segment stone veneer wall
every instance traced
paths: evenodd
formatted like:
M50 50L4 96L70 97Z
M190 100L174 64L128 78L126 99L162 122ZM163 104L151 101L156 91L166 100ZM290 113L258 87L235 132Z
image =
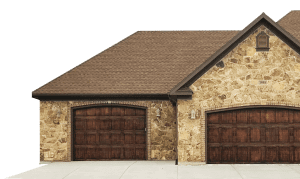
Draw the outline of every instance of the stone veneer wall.
M191 163L205 164L205 111L213 109L233 107L234 106L243 106L252 104L261 105L270 105L274 104L279 105L296 106L300 107L300 56L280 39L262 25L247 38L222 59L226 67L223 68L215 66L207 72L190 86L194 93L191 100L178 100L178 130L179 134L178 155L178 159L179 165ZM256 35L264 30L270 37L270 48L269 52L256 52ZM192 109L196 109L196 119L190 119L190 113ZM265 80L265 84L259 81Z
M148 111L147 116L147 140L148 160L174 160L176 157L176 153L175 149L176 145L176 123L175 125L176 117L175 108L170 101L40 101L40 161L71 161L71 112L71 107L93 104L101 104L105 103L110 104L126 104L147 107ZM156 117L156 108L161 108L161 117ZM60 110L59 116L57 112Z

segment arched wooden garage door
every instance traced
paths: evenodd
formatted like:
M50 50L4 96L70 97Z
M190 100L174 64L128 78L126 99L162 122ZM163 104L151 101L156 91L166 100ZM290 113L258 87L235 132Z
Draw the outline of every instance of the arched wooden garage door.
M272 108L248 108L235 110L207 113L207 154L207 163L288 163L300 163L300 110L277 108Z
M120 106L104 106L102 107L94 107L74 110L73 117L73 160L81 161L84 160L146 160L146 110L142 109Z

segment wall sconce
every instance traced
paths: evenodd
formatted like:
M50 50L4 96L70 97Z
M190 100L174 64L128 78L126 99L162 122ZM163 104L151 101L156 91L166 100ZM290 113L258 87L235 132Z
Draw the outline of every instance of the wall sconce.
M159 107L156 111L156 116L159 117L160 117L160 111Z
M191 112L191 119L195 119L195 111L194 108Z
M57 111L57 118L60 118L61 110L59 108Z

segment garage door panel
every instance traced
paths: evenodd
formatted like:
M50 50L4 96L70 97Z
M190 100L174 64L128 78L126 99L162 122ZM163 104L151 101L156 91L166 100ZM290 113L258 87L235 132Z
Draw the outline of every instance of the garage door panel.
M140 148L136 147L135 152L135 158L138 159L144 159L145 158L145 154L146 152L145 148Z
M86 149L84 148L74 148L74 151L76 159L82 160L85 159L86 151Z
M85 128L85 124L86 124L85 120L76 120L75 122L74 129L77 130L84 130Z
M253 142L261 142L261 139L260 128L254 127L255 128L251 128L250 131L250 141Z
M261 162L262 160L262 148L260 147L250 147L250 162Z
M98 148L97 151L98 155L98 159L111 159L112 157L112 153L111 148Z
M145 118L143 117L139 117L134 120L135 126L135 130L144 130L145 128Z
M100 107L102 108L98 108L96 112L96 115L103 116L111 116L112 115L111 112L111 108L113 107Z
M279 128L279 142L282 143L289 143L289 129L287 128Z
M102 108L95 108L95 116L102 116Z
M130 118L132 119L128 118L124 120L124 130L134 130L135 126L135 122L134 124L135 121L134 118Z
M111 130L111 125L112 121L109 119L107 120L99 120L100 126L100 130Z
M146 110L142 109L136 109L135 113L136 111L136 116L146 116Z
M248 142L248 128L237 128L236 133L236 142L239 143L244 143Z
M277 136L279 135L276 135L276 129L278 128L266 128L266 142L278 142L278 137Z
M123 159L124 157L124 148L118 147L112 147L111 150L111 159Z
M289 132L288 136L289 134L289 141L290 143L294 143L294 128L290 127L289 129L288 127Z
M145 133L139 133L141 134L137 133L135 136L135 144L146 144Z
M233 122L236 123L236 113L231 111L226 111L228 112L224 112L222 115L222 119L221 123L224 124L228 124L226 123L232 124Z
M122 132L118 133L112 133L111 136L111 144L114 145L123 145L125 144L124 139L125 141L125 137L124 133L120 133Z
M125 144L135 144L135 134L133 133L126 133L125 136Z
M289 116L288 111L287 109L277 109L276 112L276 123L287 123L289 122L288 117Z
M86 115L89 116L95 116L96 114L95 108L87 108L86 111Z
M135 159L135 147L126 147L124 148L125 152L125 159Z
M294 111L293 115L293 119L294 123L300 123L300 111Z
M289 122L290 124L294 123L294 119L293 121L294 117L294 111L290 110L288 112L288 116Z
M111 108L112 112L112 116L124 116L125 113L125 109L122 107L115 107Z
M97 143L97 139L96 141L97 137L97 133L95 132L89 132L87 133L86 134L86 144L88 144L88 145Z
M295 147L294 150L294 160L297 164L298 163L300 162L300 147Z
M134 108L125 108L125 114L123 115L128 116L135 116L136 114L136 109Z
M96 130L97 129L96 120L94 119L86 119L86 130Z
M236 161L240 163L247 162L248 162L248 147L237 147L237 157Z
M211 113L213 114L209 114L208 121L209 124L217 124L221 123L222 117L221 113Z
M233 129L231 128L222 128L221 137L221 141L219 142L224 143L229 143L233 141Z
M250 120L249 122L253 124L257 124L261 123L261 110L259 109L250 109L252 110L248 110L249 120Z
M221 161L221 148L219 147L208 147L208 160L213 163L219 162L218 163Z
M112 130L124 130L124 119L116 119L112 118L111 120L112 126Z
M84 158L89 159L97 159L97 148L86 148L86 156L85 154L86 157Z
M85 144L85 140L86 142L85 137L85 133L83 132L78 132L74 135L75 137L75 145L80 145Z
M208 131L208 142L211 143L219 143L219 128L209 128Z
M261 111L260 117L261 121L260 123L262 124L266 124L267 122L266 121L266 117L267 109L262 108Z
M294 135L293 136L294 142L300 142L300 128L294 128Z
M225 162L234 163L235 161L235 149L236 151L235 147L222 147L221 156L222 161Z
M288 147L279 147L279 162L289 162L290 160L290 148Z
M265 151L266 156L265 159L266 157L266 162L270 163L274 163L277 162L277 148L275 147L266 147L266 153Z
M111 145L112 144L111 141L111 134L109 133L100 133L98 134L99 138L99 144L102 145Z
M79 110L75 110L75 115L78 116L86 116L86 109L77 109Z
M269 124L276 123L275 116L275 110L273 109L268 109L263 111L265 112L261 114L263 115L261 115L265 120L267 124Z
M240 124L247 124L248 122L248 114L247 110L237 110L236 115L237 113L237 122L235 123Z

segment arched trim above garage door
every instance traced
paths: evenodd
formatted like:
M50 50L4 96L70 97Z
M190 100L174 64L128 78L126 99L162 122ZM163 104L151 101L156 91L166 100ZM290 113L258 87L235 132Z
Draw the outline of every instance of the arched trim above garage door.
M206 163L300 163L300 108L295 106L275 105L250 105L248 106L239 106L224 108L208 110L205 111L205 157Z
M150 138L150 133L146 132L148 131L148 111L147 107L134 105L128 104L110 103L106 103L104 104L93 104L78 106L71 107L71 136L71 161L73 161L75 160L74 153L75 155L74 147L75 141L74 143L75 138L74 125L75 121L74 116L75 118L75 111L78 110L93 108L113 107L122 107L128 109L132 108L133 109L138 109L145 110L144 117L145 115L145 130L146 128L145 135L146 135L145 138L145 160L148 160L148 146L147 146L149 138ZM116 158L115 160L117 160Z

